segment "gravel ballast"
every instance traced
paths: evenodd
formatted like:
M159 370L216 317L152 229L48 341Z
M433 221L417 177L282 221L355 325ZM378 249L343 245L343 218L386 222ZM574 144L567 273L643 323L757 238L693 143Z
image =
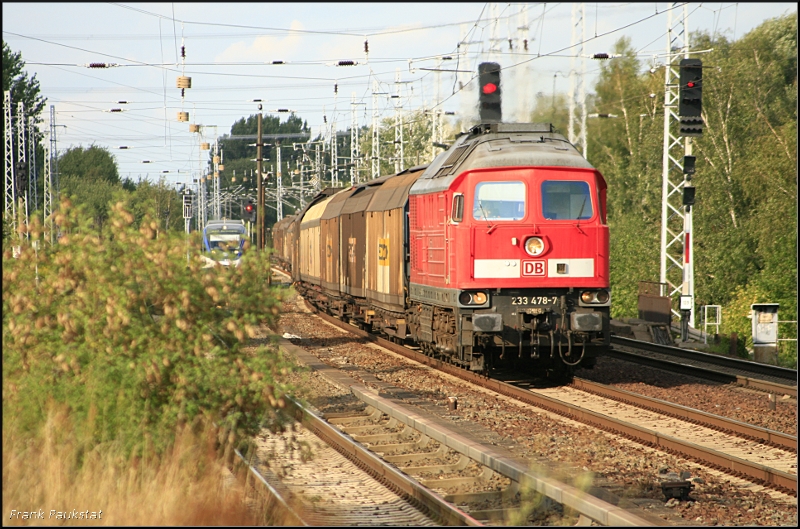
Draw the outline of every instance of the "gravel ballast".
M488 442L504 445L535 465L546 466L557 478L559 474L573 478L581 476L593 484L606 486L620 496L630 498L645 508L672 510L672 516L658 515L665 519L677 517L683 524L702 525L796 525L798 500L677 457L660 452L470 385L453 377L413 363L395 354L361 342L308 313L297 297L287 301L278 332L303 337L292 342L305 348L329 365L348 368L348 374L363 383L359 376L361 370L381 380L411 391L419 398L437 404L442 416L461 423L474 421L492 433ZM749 412L755 417L766 414L747 408L746 402L756 402L745 397L755 392L705 384L705 390L697 383L673 380L642 375L640 380L612 381L616 360L603 358L594 371L580 370L578 375L629 390L723 415L719 409L743 413L730 417L783 431L791 425L791 413L785 413L790 403L780 402L781 428L747 419ZM312 374L290 375L302 395L320 409L333 410L353 404L346 392L322 383ZM689 472L695 487L688 502L666 501L658 484L666 472ZM448 410L447 397L458 397L458 410ZM796 403L793 420L796 426Z

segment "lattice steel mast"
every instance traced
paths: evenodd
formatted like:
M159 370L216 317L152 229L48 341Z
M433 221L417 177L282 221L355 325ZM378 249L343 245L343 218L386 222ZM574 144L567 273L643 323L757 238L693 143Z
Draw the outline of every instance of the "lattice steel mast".
M15 170L13 158L13 133L11 113L11 96L10 91L4 91L4 104L3 108L4 112L5 124L4 131L5 157L5 208L4 210L5 220L11 224L13 233L16 229L16 207Z
M664 123L664 135L662 169L662 207L660 281L666 283L667 293L661 293L674 299L672 313L680 318L680 312L674 308L676 295L682 296L691 303L689 325L694 326L694 292L692 218L692 210L683 206L683 189L687 182L683 172L683 158L692 154L692 138L673 134L673 130L680 130L680 119L678 113L680 93L680 77L679 60L689 57L688 5L684 3L682 16L674 17L673 12L681 4L673 3L667 17L667 42L665 74Z
M372 102L373 108L372 133L372 163L371 178L374 179L380 177L380 144L379 129L380 125L379 120L378 97L378 80L373 80Z
M585 3L572 3L572 36L571 40L572 48L574 54L571 59L569 106L569 119L568 132L569 140L572 144L580 147L585 158L587 154L586 125L587 114L586 109L585 81L586 75L586 61L584 48L585 36ZM576 114L576 88L577 90L577 102L580 112L580 119ZM576 58L580 59L580 73L576 69Z

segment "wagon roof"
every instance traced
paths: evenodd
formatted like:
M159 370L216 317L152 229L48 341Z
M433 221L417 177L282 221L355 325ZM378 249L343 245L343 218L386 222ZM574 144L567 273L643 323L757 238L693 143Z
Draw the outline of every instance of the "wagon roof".
M324 212L327 205L333 197L327 197L309 207L303 215L301 222L301 228L305 229L313 223L318 226L321 217Z
M321 220L328 220L332 218L337 217L340 215L346 200L352 195L356 188L350 188L340 191L335 194L327 201L327 205L320 219Z
M422 194L448 189L456 177L468 170L490 167L548 166L586 168L590 169L594 168L563 135L557 133L550 123L503 123L499 124L483 124L473 128L468 134L463 135L445 152L439 155L424 172L410 189L410 194Z
M384 185L385 180L376 184L375 181L369 183L374 185L366 185L358 186L348 198L346 199L341 211L342 214L348 214L356 212L361 212L365 211L372 198L374 193Z
M366 211L385 211L403 207L407 200L408 192L411 187L423 173L424 169L428 166L419 166L400 173L388 180L379 188L375 191Z
M291 224L295 216L291 215L292 216L287 216L280 220L276 222L273 226L273 232L284 229Z
M343 188L326 187L320 191L310 199L308 203L300 210L296 212L296 216L301 219L303 218L305 214L310 208L334 194Z

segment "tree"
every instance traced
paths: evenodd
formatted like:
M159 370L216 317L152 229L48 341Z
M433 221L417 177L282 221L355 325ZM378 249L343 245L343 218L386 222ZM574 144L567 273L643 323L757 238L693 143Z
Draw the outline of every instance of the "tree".
M74 176L99 180L104 180L111 184L121 184L116 161L113 156L106 147L92 145L87 148L81 146L69 148L64 154L60 156L58 162L60 176Z
M40 86L35 74L29 79L28 73L24 71L25 63L22 59L21 52L12 52L9 46L3 40L2 75L3 91L10 91L11 98L12 130L14 140L16 144L18 121L17 123L17 109L19 101L24 103L25 115L34 117L35 130L34 137L37 165L37 174L41 174L44 157L40 143L43 136L35 125L42 122L40 115L46 104L46 98L40 95ZM16 145L12 153L13 163L17 164L17 150ZM18 182L19 187L27 188L27 184L23 182ZM41 190L41 179L39 179L39 187Z
M61 195L67 197L71 197L76 205L85 208L94 221L94 225L98 231L102 229L109 214L109 203L117 192L121 190L121 185L95 176L81 176L73 174L67 174L60 178Z
M781 320L797 320L797 13L795 13L767 21L734 43L718 36L713 42L708 33L693 36L694 43L715 48L704 61L716 67L704 69L704 118L706 125L704 136L696 143L698 160L696 182L699 207L695 209L696 240L701 249L696 262L696 291L701 293L698 301L722 305L728 317L723 319L723 332L735 331L749 336L749 304L757 302L779 302ZM782 349L781 363L792 367L796 365L796 344ZM796 327L780 333L796 332Z
M254 193L257 187L257 182L254 176L257 165L255 160L257 152L255 144L258 127L258 113L245 118L241 118L232 125L230 135L226 134L218 139L220 148L224 155L224 171L220 172L220 188L240 185ZM277 160L277 151L280 147L283 185L288 189L291 185L292 176L286 169L287 162L295 168L302 155L293 149L293 143L306 142L301 138L286 138L282 140L266 137L264 141L262 170L265 176L276 170L274 166ZM274 134L311 134L307 123L292 112L282 123L279 116L267 115L262 116L262 134L266 136ZM276 208L267 206L265 210L265 224L270 227L276 220ZM265 179L265 184L273 190L276 185L274 175ZM252 139L230 139L234 135L243 135L252 136ZM293 208L284 206L284 214L293 214ZM209 157L211 162L214 153L210 153ZM299 208L299 200L295 201Z
M69 148L64 154L59 157L59 185L63 194L74 197L76 205L84 205L92 216L96 229L101 230L108 216L108 205L115 193L123 188L115 159L106 148L93 145L87 148L81 146Z
M403 165L405 169L418 165L430 163L442 150L432 145L432 129L430 116L421 111L416 111L405 114L403 118ZM386 117L381 121L380 130L380 151L381 157L379 177L395 173L395 117ZM366 161L362 166L362 179L364 175L371 179L372 129L364 127L360 135L360 151ZM445 123L445 131L442 135L443 139L452 137L452 131Z
M619 115L619 118L587 120L588 159L604 176L608 184L608 219L611 236L610 249L611 281L614 292L614 317L637 315L638 281L658 281L660 267L659 262L661 203L661 148L663 141L663 121L657 119L663 111L657 108L657 101L663 101L663 82L648 73L640 74L641 66L628 38L622 38L614 45L613 52L623 56L601 64L601 72L595 87L595 95L591 100L591 112Z
M695 49L714 49L703 57L703 103L704 135L693 140L697 164L692 183L697 189L697 201L693 210L695 263L694 268L696 306L722 305L722 334L734 331L745 337L750 334L749 305L756 302L780 302L781 320L797 320L797 13L771 19L735 42L701 33L691 35ZM602 63L592 111L619 115L617 119L589 120L588 160L602 172L608 182L608 215L611 234L611 276L615 317L636 315L637 282L657 279L659 271L660 224L663 141L663 69L654 75L642 69L628 41L622 38L613 49L623 57ZM780 360L784 365L795 366L796 344L783 349ZM786 328L781 333L797 331Z
M241 118L232 125L230 135L226 134L218 138L220 149L224 152L225 170L220 174L222 187L232 184L233 170L236 170L237 179L235 184L241 184L246 173L247 179L245 187L255 189L256 185L255 180L250 178L250 170L255 170L256 163L252 161L256 156L255 138L258 130L258 114L254 114L246 118ZM307 123L298 116L292 114L282 123L279 116L263 115L262 120L262 134L266 136L272 134L310 134ZM270 144L263 149L264 163L263 167L264 173L268 171L270 162L274 163L277 158L275 150L277 141L270 139L263 142ZM303 142L298 138L293 139L287 138L281 142L281 156L283 164L295 154L292 147L292 142ZM254 139L248 140L230 139L231 135L252 135ZM209 153L210 159L214 153Z
M43 111L47 99L40 95L40 86L35 74L30 79L24 69L25 65L20 52L13 53L8 45L3 41L2 69L3 73L3 91L10 91L12 103L12 116L16 118L16 103L20 101L24 103L26 115L37 116Z
M156 185L148 180L140 180L134 191L130 195L130 208L134 218L133 226L138 227L147 214L156 221L158 230L182 232L184 228L183 215L183 202L177 191L166 184L166 180L162 177Z

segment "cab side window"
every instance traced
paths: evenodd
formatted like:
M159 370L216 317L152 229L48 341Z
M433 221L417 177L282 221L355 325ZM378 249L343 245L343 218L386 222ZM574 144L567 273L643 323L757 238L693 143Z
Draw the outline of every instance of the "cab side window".
M459 193L454 195L453 198L451 217L453 222L461 222L463 219L464 195Z

